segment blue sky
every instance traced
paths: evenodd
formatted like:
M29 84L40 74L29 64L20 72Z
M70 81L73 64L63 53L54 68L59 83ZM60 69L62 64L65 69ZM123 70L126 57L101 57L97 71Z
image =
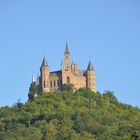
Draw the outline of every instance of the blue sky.
M101 92L108 90L114 91L116 96L121 102L135 106L140 106L140 94L139 90L140 72L140 1L138 0L86 0L58 0L60 1L52 0L26 0L22 1L16 0L1 0L0 3L0 88L0 106L13 105L19 98L23 103L27 100L28 89L33 75L37 75L44 55L46 56L50 67L51 71L60 69L61 59L62 61L66 40L68 43L71 54L71 58L77 63L81 69L86 69L88 64L89 59L91 59L94 65L96 72L97 86L97 90Z

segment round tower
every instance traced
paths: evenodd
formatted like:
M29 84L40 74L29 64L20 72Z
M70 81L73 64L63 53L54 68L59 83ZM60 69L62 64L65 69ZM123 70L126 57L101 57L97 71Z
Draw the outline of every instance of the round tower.
M48 64L46 59L44 58L40 69L41 75L41 88L42 92L50 92L50 72Z
M87 72L87 88L91 89L92 91L96 92L96 85L95 72L92 64L90 60L88 65Z

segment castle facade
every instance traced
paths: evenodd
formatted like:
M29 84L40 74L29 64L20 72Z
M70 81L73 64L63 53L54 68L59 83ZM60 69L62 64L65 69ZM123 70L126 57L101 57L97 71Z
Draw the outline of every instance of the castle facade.
M73 61L71 65L70 60L70 53L68 47L67 43L64 55L64 62L61 67L61 70L50 72L50 71L46 58L44 58L42 64L40 68L40 71L39 84L42 92L52 92L58 90L62 90L63 83L64 84L71 84L74 86L74 90L76 90L80 88L85 87L90 89L95 92L96 92L96 85L95 72L92 64L91 61L90 61L88 65L87 70L79 70L78 65L73 63Z

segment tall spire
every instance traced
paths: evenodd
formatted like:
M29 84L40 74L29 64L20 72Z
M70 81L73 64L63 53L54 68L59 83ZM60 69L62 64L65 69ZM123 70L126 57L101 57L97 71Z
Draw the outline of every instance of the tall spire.
M48 63L45 57L44 56L43 61L41 67L48 67Z
M69 54L69 51L67 41L66 44L65 54Z
M94 71L93 65L92 64L90 59L88 66L87 71Z

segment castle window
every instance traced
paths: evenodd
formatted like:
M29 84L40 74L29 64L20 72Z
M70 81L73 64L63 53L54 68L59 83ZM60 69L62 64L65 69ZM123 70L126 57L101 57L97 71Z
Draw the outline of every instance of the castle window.
M50 85L52 88L52 81L50 81Z
M68 75L66 82L67 80L67 84L70 84L70 77Z
M57 82L57 83L59 87L59 79Z
M54 88L56 85L56 81L54 81Z
M45 80L44 82L44 88L48 87L47 86L47 82Z
M46 88L46 85L44 80L44 88Z

